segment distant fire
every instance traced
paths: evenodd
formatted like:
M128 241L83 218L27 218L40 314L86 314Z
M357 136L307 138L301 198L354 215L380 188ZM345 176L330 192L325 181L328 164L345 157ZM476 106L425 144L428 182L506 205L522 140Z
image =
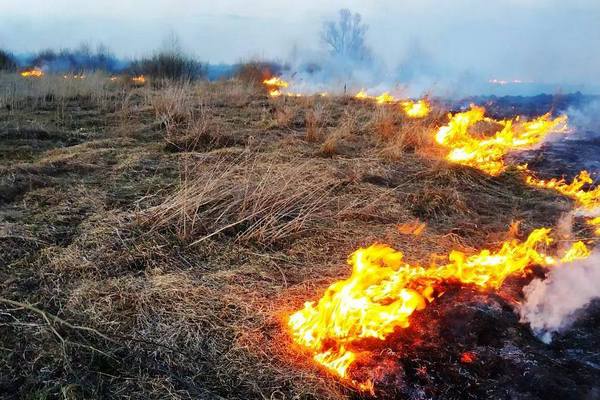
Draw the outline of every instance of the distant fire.
M146 83L146 79L144 75L140 75L132 78L132 82L138 85L143 85Z
M45 75L42 69L38 68L39 67L35 67L23 71L19 73L21 76L27 78L40 78L44 76Z

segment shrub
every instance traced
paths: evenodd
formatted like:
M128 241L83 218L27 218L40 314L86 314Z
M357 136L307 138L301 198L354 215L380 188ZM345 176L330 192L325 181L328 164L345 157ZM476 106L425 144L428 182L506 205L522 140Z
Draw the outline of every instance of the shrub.
M280 74L284 68L279 64L271 62L253 61L242 63L235 68L234 76L241 81L254 84L262 84L262 81L269 78Z
M206 73L206 67L200 62L179 52L161 52L151 57L133 61L128 69L129 73L135 75L142 75L149 76L155 79L184 80L191 80L203 78Z
M14 58L11 54L6 51L0 49L0 71L7 71L12 72L16 71L17 67L17 65Z

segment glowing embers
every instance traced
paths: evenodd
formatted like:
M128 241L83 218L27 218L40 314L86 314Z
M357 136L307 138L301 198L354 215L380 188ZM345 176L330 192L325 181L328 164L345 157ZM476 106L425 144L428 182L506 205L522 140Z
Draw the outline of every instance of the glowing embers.
M471 284L483 289L500 287L508 276L522 273L533 264L548 266L558 263L562 259L547 255L546 250L551 243L550 229L542 228L533 231L525 241L521 242L515 239L505 241L497 252L486 249L470 256L458 251L451 251L446 264L425 267L407 264L403 259L403 253L383 244L376 244L366 248L360 248L351 255L348 262L352 269L350 277L332 284L318 302L306 302L304 308L289 316L288 325L293 340L312 354L316 362L360 389L372 389L372 382L360 382L353 379L350 366L360 357L366 357L372 351L361 345L368 338L384 341L395 330L409 327L412 313L424 308L442 294L438 289L445 283ZM589 252L583 243L578 242L566 251L562 260L570 260L587 257Z
M25 78L40 78L44 76L45 74L43 70L37 67L27 69L20 72L20 75Z
M553 119L549 113L529 121L521 121L518 117L513 120L496 120L485 117L485 109L471 104L471 110L451 115L450 113L448 124L439 128L435 137L436 142L448 149L447 160L458 164L474 167L492 175L497 175L504 171L505 167L504 158L511 151L527 149L534 145L539 143L550 134L557 132L564 133L568 131L566 116L560 116ZM491 135L484 135L471 132L472 127L481 122L499 126L500 130Z

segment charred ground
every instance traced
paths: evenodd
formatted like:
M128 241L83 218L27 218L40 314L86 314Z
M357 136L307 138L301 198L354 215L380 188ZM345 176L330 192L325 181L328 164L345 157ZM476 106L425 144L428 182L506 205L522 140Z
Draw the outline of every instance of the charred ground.
M12 76L3 76L5 90L0 113L0 355L0 393L7 398L336 398L362 397L313 365L309 357L293 348L286 333L285 316L322 292L333 281L347 275L346 256L359 246L383 241L405 252L408 259L427 263L434 254L444 255L453 247L467 252L499 242L513 221L520 220L523 233L542 225L553 226L570 203L559 196L525 187L514 170L494 178L440 161L430 133L445 117L445 109L436 109L426 120L407 120L390 107L355 101L347 97L269 98L259 84L237 81L135 87L123 81L105 85L100 76L81 82L64 82L62 78L23 82ZM445 296L414 318L413 325L392 340L381 361L397 373L384 375L379 383L379 396L407 398L599 398L598 307L594 305L584 319L549 346L539 342L513 312L527 278L511 280L498 294L449 287ZM426 222L426 231L419 236L398 233L397 224ZM473 361L461 359L466 351Z

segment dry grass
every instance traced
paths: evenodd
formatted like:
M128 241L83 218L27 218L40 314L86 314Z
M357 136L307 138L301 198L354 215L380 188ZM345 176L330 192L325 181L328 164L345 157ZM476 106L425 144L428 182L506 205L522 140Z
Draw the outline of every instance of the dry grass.
M179 189L162 204L147 211L145 217L154 229L172 229L181 240L193 240L194 246L217 235L234 237L236 241L273 245L301 234L308 234L318 223L334 217L328 207L332 200L332 192L337 189L337 184L331 180L331 174L315 165L297 160L261 160L260 156L244 153L232 160L228 156L218 159L209 165L201 164L195 166L185 162L182 168L182 178Z
M430 131L438 116L412 122L381 108L343 98L313 99L270 99L247 83L231 81L127 89L113 106L118 113L81 111L80 98L65 96L64 119L80 124L49 134L55 115L25 108L18 112L0 109L4 124L22 125L30 119L46 130L37 135L48 143L0 166L0 188L12 195L0 198L0 296L32 305L70 324L32 312L32 308L2 305L0 313L0 388L11 398L115 398L341 399L358 395L313 365L309 357L291 348L284 317L308 300L316 299L331 282L348 275L345 259L353 249L379 241L405 251L408 260L427 262L432 254L444 254L454 247L467 251L494 240L492 235L507 230L512 220L523 220L523 229L553 224L565 206L554 197L527 189L514 174L493 178L428 157L431 140ZM23 150L24 143L38 146L33 139L21 139L28 131L18 128L12 136L0 136L0 143L8 154ZM398 233L398 227L418 220L428 226L420 235ZM100 123L117 124L92 135L74 135ZM57 100L37 99L37 104L55 110ZM71 135L83 142L64 146ZM385 151L392 146L396 155L392 160ZM286 115L279 122L277 109Z

